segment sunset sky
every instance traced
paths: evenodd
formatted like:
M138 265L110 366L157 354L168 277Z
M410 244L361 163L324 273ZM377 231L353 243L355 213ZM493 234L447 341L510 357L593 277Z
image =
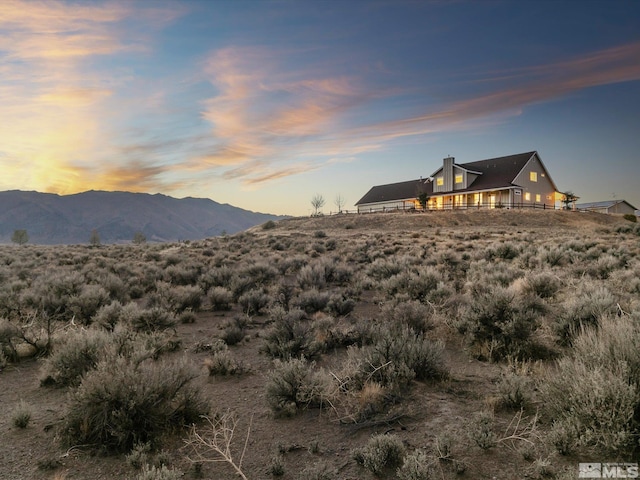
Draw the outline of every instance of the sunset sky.
M432 174L449 154L462 163L537 149L559 189L574 191L584 202L624 198L640 209L640 1L396 1L334 0L300 1L30 1L0 0L0 190L30 190L66 194L94 189L160 193L178 197L203 197L264 213L307 215L312 211L310 200L317 192L326 198L325 213L335 209L334 198L341 194L348 209L373 185L408 180Z

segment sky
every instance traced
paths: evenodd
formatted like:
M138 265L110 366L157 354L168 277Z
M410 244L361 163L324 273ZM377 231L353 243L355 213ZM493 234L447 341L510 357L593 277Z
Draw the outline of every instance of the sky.
M448 155L462 163L537 150L559 190L574 192L582 202L623 199L640 209L640 1L462 0L404 1L351 0L281 1L220 0L176 1L44 1L0 0L0 190L27 190L63 194L95 190L159 193L176 197L203 197L258 212L304 216L314 211L310 200L318 193L326 200L323 212L337 211L336 198L341 197L349 210L372 186L430 176Z

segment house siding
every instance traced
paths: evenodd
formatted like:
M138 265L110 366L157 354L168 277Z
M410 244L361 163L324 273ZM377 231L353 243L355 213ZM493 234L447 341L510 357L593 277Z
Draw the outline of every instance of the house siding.
M535 203L551 206L555 205L555 190L547 172L537 155L533 155L532 157L522 170L516 177L513 183L522 187L522 194L514 197L514 205L531 205ZM537 182L531 181L530 176L531 171L537 173ZM526 200L526 193L530 193L530 200ZM540 195L540 201L536 201L536 195Z

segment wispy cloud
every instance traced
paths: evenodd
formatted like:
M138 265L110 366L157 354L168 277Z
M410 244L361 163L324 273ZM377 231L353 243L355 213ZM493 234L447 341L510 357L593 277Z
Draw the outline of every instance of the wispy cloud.
M3 159L1 186L7 188L24 187L69 194L83 189L112 187L130 188L136 182L149 186L143 179L116 171L105 171L102 166L117 164L115 144L108 118L122 108L113 103L119 72L110 72L110 76L103 76L95 68L97 58L145 51L148 47L138 33L126 34L121 24L134 16L142 29L164 24L179 14L178 9L161 7L145 8L130 2L72 3L57 1L38 1L4 0L0 9L0 118L4 119L0 133L0 149ZM157 172L152 168L134 163L128 169L138 170L149 178L155 178Z

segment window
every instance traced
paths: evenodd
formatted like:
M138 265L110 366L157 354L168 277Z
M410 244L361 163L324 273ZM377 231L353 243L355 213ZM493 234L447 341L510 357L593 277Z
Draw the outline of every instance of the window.
M540 194L536 194L536 202L541 202L541 196Z
M526 192L525 195L525 199L526 201L530 201L531 199L531 194L528 192Z
M436 181L436 185L439 186L443 186L444 184L444 182L443 177L437 177Z
M537 172L531 171L530 174L530 181L533 182L537 182Z
M455 183L458 184L462 184L463 182L463 175L461 174L456 174L455 177Z

